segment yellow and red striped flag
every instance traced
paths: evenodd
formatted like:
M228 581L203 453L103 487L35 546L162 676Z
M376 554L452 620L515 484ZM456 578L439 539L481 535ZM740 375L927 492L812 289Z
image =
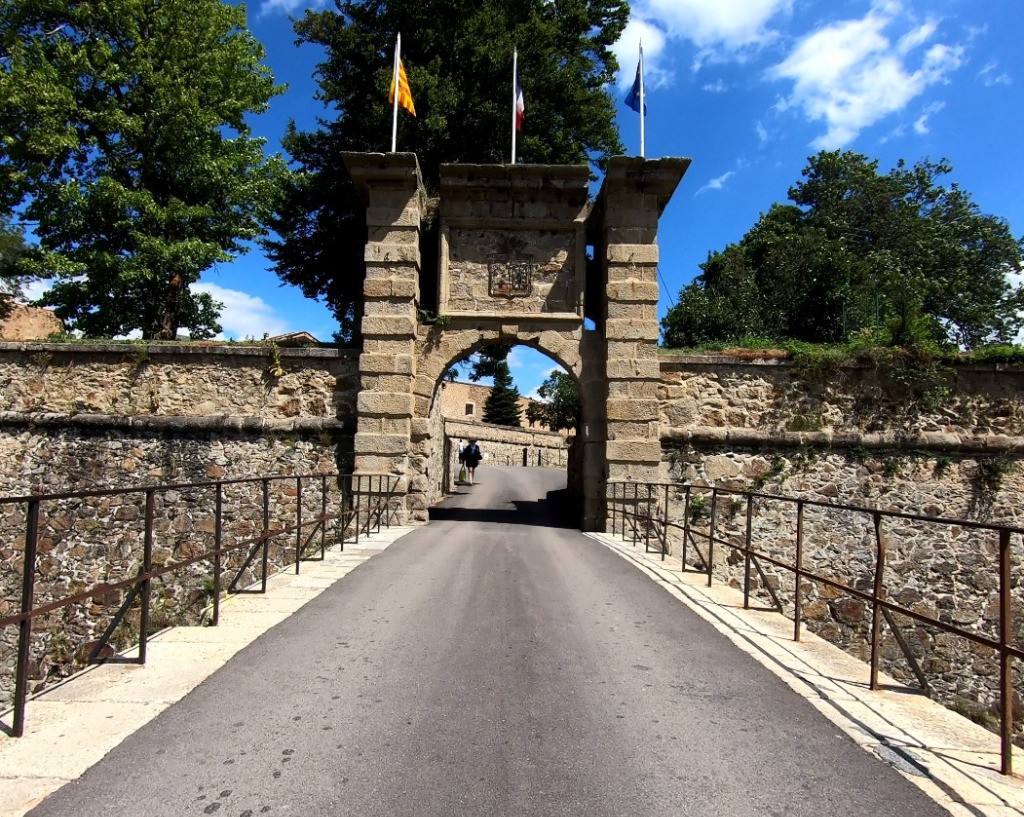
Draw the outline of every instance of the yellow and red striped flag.
M398 105L407 110L411 115L416 116L416 112L411 92L403 62L398 58L397 66ZM388 98L389 103L394 103L396 82L393 75Z

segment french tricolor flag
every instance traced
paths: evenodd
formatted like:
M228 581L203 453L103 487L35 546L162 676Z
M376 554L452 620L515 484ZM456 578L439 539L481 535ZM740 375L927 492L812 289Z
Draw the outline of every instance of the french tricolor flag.
M515 107L515 125L517 130L521 130L525 116L525 107L522 87L516 80Z

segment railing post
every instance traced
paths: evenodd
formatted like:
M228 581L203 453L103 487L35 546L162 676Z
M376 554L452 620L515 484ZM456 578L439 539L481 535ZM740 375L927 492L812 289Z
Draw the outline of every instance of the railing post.
M223 484L218 480L216 484L215 505L214 580L214 590L212 626L217 626L219 622L222 564L223 520Z
M714 539L716 531L716 515L717 493L717 487L713 487L711 497L709 527L708 550L707 573L707 585L710 589L712 585L713 571Z
M662 520L662 549L661 560L665 562L669 549L669 484L663 485L664 491L663 511Z
M141 591L141 601L138 663L142 665L146 664L150 611L151 587L151 580L149 576L153 568L152 556L153 552L153 530L155 498L153 489L147 489L145 503L145 519L143 565L143 573L146 577L143 581Z
M644 535L645 553L648 553L650 549L650 534L653 523L652 506L652 495L653 487L651 483L646 483L646 518Z
M752 507L753 497L748 494L747 499L745 540L744 561L744 609L749 609L750 586L751 549L752 541Z
M266 594L267 586L269 563L269 530L270 526L269 503L269 478L262 478L263 504L263 527L261 592Z
M363 475L354 476L355 484L355 489L352 494L352 498L354 510L355 532L355 538L354 543L358 546L361 528L360 514L362 510L362 504L361 500L363 480Z
M328 489L327 482L327 477L325 473L321 477L321 523L320 527L321 533L321 560L325 559L326 541L327 509L327 493Z
M794 600L794 641L800 641L800 636L802 613L802 601L801 590L802 568L803 526L804 503L802 499L797 501L797 518Z
M28 500L23 568L21 603L21 613L23 617L19 625L19 638L12 731L15 737L21 737L24 732L25 711L28 688L27 673L28 669L32 623L30 613L33 607L36 558L38 539L38 522L40 501L36 499Z
M300 567L302 544L302 477L297 475L296 480L296 539L295 572L297 576L300 572Z
M685 494L683 524L683 541L681 551L681 570L685 573L686 565L688 544L690 536L690 513L691 487L688 483L685 487Z
M1000 723L1001 745L1001 772L1006 775L1012 774L1012 741L1013 719L1012 657L1008 649L1013 637L1010 534L1009 530L1000 530L999 554L1000 630L1000 688L1001 716Z
M870 690L876 690L878 685L878 666L880 655L881 616L881 609L879 604L883 591L883 575L885 559L885 545L881 532L882 516L879 511L873 511L876 546L876 559L872 598L872 624L870 666Z

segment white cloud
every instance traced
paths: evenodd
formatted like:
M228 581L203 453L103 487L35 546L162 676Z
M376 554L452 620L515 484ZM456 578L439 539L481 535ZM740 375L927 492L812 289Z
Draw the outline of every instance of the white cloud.
M759 120L755 125L756 132L760 143L765 144L769 139L769 133L766 127Z
M698 46L695 69L705 62L742 57L743 53L778 39L780 33L768 25L772 19L791 10L794 0L637 0L631 3L631 18L614 50L621 66L619 85L623 89L633 82L639 42L643 41L645 64L645 86L656 88L670 84L673 78L671 69L664 64L667 39L687 40Z
M224 304L219 320L223 328L224 337L239 339L248 337L258 339L262 338L265 334L273 336L291 331L286 321L275 314L273 307L258 297L240 291L228 289L211 283L197 283L192 288L193 292L210 294L213 299Z
M629 88L634 81L639 57L639 48L642 42L644 54L644 82L645 90L665 86L672 81L672 73L662 65L665 56L666 36L662 29L647 21L633 17L627 24L620 39L612 48L620 67L618 85L621 90Z
M263 0L259 9L259 16L264 16L276 13L291 15L309 9L315 9L322 8L327 4L327 0Z
M54 282L52 279L44 279L30 282L23 286L23 300L28 301L33 301L43 296L52 286Z
M768 23L777 16L790 11L794 0L640 0L631 4L634 16L659 24L671 37L690 39L701 50L722 50L733 52L752 46L760 46L777 38L778 34Z
M1012 85L1012 79L1007 72L997 73L998 63L994 61L990 61L977 75L986 87L991 87L998 84L1008 85Z
M928 47L916 70L908 66L915 53L936 35L936 24L930 20L905 32L894 45L884 32L896 23L900 8L899 2L875 3L864 18L839 22L820 28L800 41L786 59L769 70L769 77L793 82L793 92L779 108L800 108L809 120L824 122L828 130L811 144L818 149L842 147L855 139L864 128L903 108L929 86L945 81L947 75L961 66L964 60L962 47L937 43Z
M917 134L922 135L929 133L928 120L931 116L941 111L945 106L945 102L934 102L926 107L919 118L914 122L914 129Z
M729 179L735 175L735 171L729 171L717 177L712 179L699 189L695 194L695 196L699 195L708 190L721 190Z
M712 83L709 83L702 86L702 90L713 93L722 93L726 91L727 87L721 78Z

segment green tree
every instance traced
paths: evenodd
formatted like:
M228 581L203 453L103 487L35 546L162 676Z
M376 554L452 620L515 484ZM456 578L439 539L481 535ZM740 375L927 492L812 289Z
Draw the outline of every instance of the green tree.
M526 119L517 141L517 155L525 162L604 164L607 158L623 151L614 122L614 104L608 90L618 67L610 48L623 32L630 10L624 0L337 0L337 10L309 11L294 24L300 42L323 46L327 57L317 68L318 98L333 112L315 131L301 132L291 126L284 143L298 170L282 193L273 227L278 236L264 244L279 276L311 296L324 299L339 320L342 339L357 340L364 266L362 250L366 237L362 205L338 154L342 151L382 151L390 148L392 115L388 97L396 33L403 33L403 55L418 116L399 113L399 149L416 152L427 189L437 189L440 165L445 162L505 163L509 161L513 48L518 48L520 81L526 101Z
M794 339L812 342L840 342L867 330L882 342L902 345L924 342L956 345L969 349L985 343L1011 341L1021 326L1024 289L1011 285L1007 274L1022 268L1024 241L1013 237L1004 219L981 213L968 194L954 183L946 187L939 180L953 170L948 163L923 161L909 168L903 161L885 175L878 172L878 163L858 153L833 151L812 156L800 182L789 190L790 205L774 204L739 242L709 256L696 280L681 291L679 300L662 321L665 345L681 348L714 341L737 342L753 335L774 340Z
M553 371L537 389L537 393L543 402L532 402L527 409L527 418L532 422L541 422L553 431L564 429L573 430L578 427L580 416L580 406L579 395L573 378L567 373L560 371Z
M264 50L245 28L245 9L216 0L109 0L103 3L22 0L0 4L0 179L0 203L8 210L22 204L24 220L33 223L38 246L20 261L20 271L57 280L40 303L53 306L57 315L88 336L114 336L140 329L144 338L171 339L183 327L199 339L217 333L218 306L209 295L190 290L202 272L247 250L246 243L262 235L279 179L286 170L283 160L263 157L264 140L252 138L246 117L264 111L278 88L262 62Z
M518 401L520 397L518 390L513 384L512 377L507 363L502 361L495 366L493 377L493 385L483 408L483 418L485 422L493 424L517 427L521 426L521 412Z

